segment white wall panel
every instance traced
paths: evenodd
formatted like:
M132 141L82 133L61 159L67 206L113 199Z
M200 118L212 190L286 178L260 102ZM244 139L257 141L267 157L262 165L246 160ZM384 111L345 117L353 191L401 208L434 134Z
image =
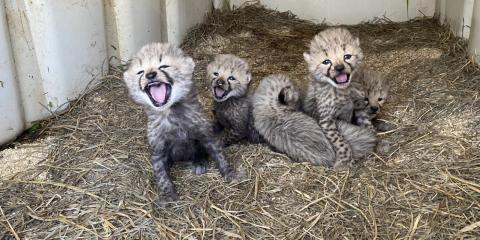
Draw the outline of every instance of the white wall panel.
M161 0L139 0L135 1L127 0L104 0L107 36L108 42L108 52L109 57L114 56L123 61L127 61L144 45L151 42L158 42L162 40L161 31L161 18L162 20Z
M102 71L102 66L107 67L104 63L107 57L105 26L103 10L103 4L101 0L66 0L62 1L50 0L6 0L7 15L18 80L25 113L25 118L27 125L32 122L49 116L52 111L59 111L66 107L69 100L73 100L82 93L91 81L98 78Z
M463 38L468 39L470 34L470 29L472 21L473 8L474 0L457 0L453 1L445 0L436 0L436 14L442 24L448 24L455 35Z
M165 8L164 25L163 37L164 41L180 44L190 28L197 24L201 23L204 19L207 13L211 10L212 6L212 0L163 0Z
M290 11L300 18L310 20L317 23L325 22L331 24L357 24L361 22L370 21L376 18L386 17L393 21L405 21L412 18L425 16L430 17L434 15L435 11L435 0L387 0L362 0L360 1L352 0L265 0L260 0L260 3L271 9L276 9L280 11ZM240 5L248 1L234 0L235 5Z
M471 27L469 43L469 50L472 55L479 64L480 64L480 0L475 0L475 2L473 8L473 14Z
M6 18L4 2L0 0L0 145L5 143L13 139L23 131L24 125L23 112L22 105L17 82L15 76L15 69L10 46L10 40Z

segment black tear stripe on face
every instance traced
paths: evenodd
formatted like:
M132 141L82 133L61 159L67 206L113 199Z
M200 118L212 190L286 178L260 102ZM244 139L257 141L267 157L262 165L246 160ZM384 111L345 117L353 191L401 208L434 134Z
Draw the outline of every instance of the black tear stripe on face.
M169 74L165 71L164 70L160 70L165 76L166 77L168 82L169 82L170 85L173 85L173 80Z
M144 89L142 89L141 82L141 78L143 77L144 73L140 75L138 79L138 82L139 88L142 92Z
M330 64L327 71L327 76L331 78L330 71L333 64Z
M232 90L231 87L230 81L226 80L228 81L226 81L228 85L227 91L230 92Z
M349 65L353 72L354 69L351 63L348 62L344 60L345 63Z

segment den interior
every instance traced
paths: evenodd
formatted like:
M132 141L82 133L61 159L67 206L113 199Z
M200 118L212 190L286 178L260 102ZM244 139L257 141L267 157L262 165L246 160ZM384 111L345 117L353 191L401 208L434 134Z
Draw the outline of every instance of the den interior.
M17 145L45 143L47 149L39 150L40 160L31 168L4 166L4 173L10 167L23 169L12 175L3 174L0 186L0 239L13 239L20 236L27 239L107 238L146 239L416 239L474 239L480 236L479 220L480 168L479 128L480 120L480 69L467 57L465 41L453 36L447 27L439 25L435 19L425 18L396 24L383 17L370 23L348 26L349 31L360 37L367 64L384 74L391 82L390 94L379 120L388 128L378 133L383 146L354 168L338 171L305 163L295 163L283 154L274 152L265 144L235 144L225 150L226 158L247 176L243 182L232 184L224 183L212 163L206 174L199 176L191 174L188 165L176 165L172 172L181 200L167 208L158 208L145 130L146 119L142 110L128 99L124 84L121 80L122 69L116 67L94 88L85 93L64 112L37 124L35 129L4 148L1 154L3 158L13 158ZM301 20L289 13L268 10L259 6L249 6L233 11L212 12L204 23L191 31L182 46L196 61L194 79L205 111L210 112L212 101L205 79L206 64L218 53L235 54L247 60L253 71L253 89L263 77L273 73L285 73L305 90L307 70L302 55L312 37L327 26Z

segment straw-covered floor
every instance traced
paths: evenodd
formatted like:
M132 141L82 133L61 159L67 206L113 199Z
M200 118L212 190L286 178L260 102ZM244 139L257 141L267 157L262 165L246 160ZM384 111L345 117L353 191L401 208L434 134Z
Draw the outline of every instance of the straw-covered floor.
M272 151L265 145L235 145L226 149L226 157L249 178L234 185L224 183L212 163L207 174L200 176L191 174L189 165L177 165L172 171L181 200L169 208L159 210L155 204L156 193L145 137L145 120L142 111L128 100L119 71L115 71L92 91L73 103L65 113L43 122L36 141L48 138L52 148L47 158L33 168L2 180L0 187L0 239L26 238L31 239L73 238L178 239L332 239L445 239L460 238L471 239L480 237L480 186L479 111L480 71L466 56L465 45L430 18L402 23L390 23L386 18L373 23L347 27L359 36L369 65L383 72L391 81L391 94L381 117L389 126L389 130L378 134L385 144L382 154L373 155L351 170L339 171L293 162L283 155ZM296 19L294 16L257 7L248 7L231 12L213 13L205 23L192 31L183 46L197 61L195 80L207 112L212 105L204 79L206 63L217 53L233 53L245 58L252 66L255 86L262 77L272 73L285 73L304 87L306 70L302 54L313 35L325 27Z

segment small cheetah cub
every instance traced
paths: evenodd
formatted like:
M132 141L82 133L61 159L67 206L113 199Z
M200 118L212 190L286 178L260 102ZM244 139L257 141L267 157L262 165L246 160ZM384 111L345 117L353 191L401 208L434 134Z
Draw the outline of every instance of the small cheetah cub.
M352 84L352 95L354 102L354 108L353 123L360 126L371 128L373 129L372 119L374 119L387 99L389 88L389 83L385 77L379 72L366 68L361 68L354 76L357 81Z
M345 137L339 131L335 120L342 120L347 122L351 122L353 111L353 101L350 92L349 83L356 80L351 77L361 65L364 57L358 38L353 36L347 29L334 27L324 30L317 34L311 42L309 51L304 53L304 58L307 63L310 74L310 80L307 95L304 101L304 108L306 112L316 120L335 149L336 159L335 166L349 165L353 162L351 146L345 141Z
M164 43L152 43L142 47L132 61L128 69L123 76L131 99L137 104L143 107L147 117L147 135L151 150L151 159L158 189L163 194L164 199L160 198L160 202L177 200L177 194L169 173L169 168L172 162L185 160L193 162L193 173L200 174L206 172L208 155L214 159L220 172L227 180L231 180L235 177L235 173L224 158L220 144L216 142L211 129L211 125L202 111L193 87L192 76L194 65L192 58L184 54L182 50L172 45Z
M242 140L246 140L252 143L257 143L262 142L262 138L256 130L253 125L251 96L248 92L249 84L251 80L251 75L249 67L246 61L236 56L228 54L217 55L214 60L207 67L207 79L209 83L215 103L214 105L215 121L215 131L220 134L223 143L227 146Z

